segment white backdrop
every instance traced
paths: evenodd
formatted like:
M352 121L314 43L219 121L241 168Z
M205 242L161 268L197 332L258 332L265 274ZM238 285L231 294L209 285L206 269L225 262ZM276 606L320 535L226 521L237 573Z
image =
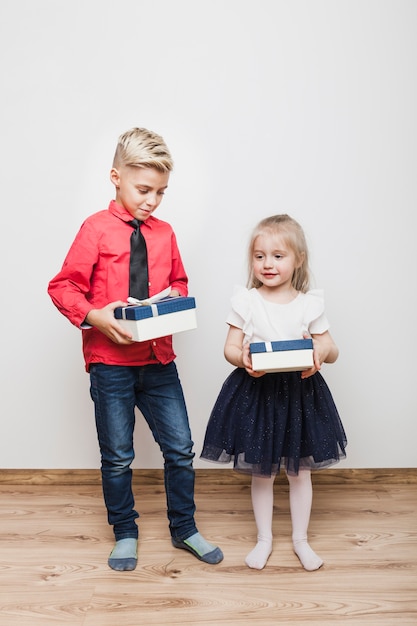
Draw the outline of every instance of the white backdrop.
M5 468L96 468L99 462L88 376L84 371L79 331L57 312L46 294L47 282L56 274L84 217L107 206L114 193L108 175L118 135L132 126L144 126L163 134L176 163L167 194L156 215L174 225L198 308L198 330L176 336L177 363L185 392L195 444L196 467L218 468L198 459L209 413L224 379L231 369L222 356L229 300L234 284L245 282L247 237L257 221L270 214L288 212L303 224L309 243L316 286L324 288L332 333L341 350L338 362L323 368L349 435L348 456L341 468L415 467L417 434L414 349L416 261L412 211L416 209L416 149L417 3L413 0L167 0L2 0L0 8L1 109L0 125L3 204L1 214L2 347L0 465ZM161 456L141 418L136 428L136 468L161 468Z

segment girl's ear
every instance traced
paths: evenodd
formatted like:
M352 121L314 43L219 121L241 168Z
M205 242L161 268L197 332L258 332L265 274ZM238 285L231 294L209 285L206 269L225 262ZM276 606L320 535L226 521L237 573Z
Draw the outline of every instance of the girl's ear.
M301 267L305 259L305 254L306 253L302 252L298 255L298 259L296 264L295 267L297 269Z

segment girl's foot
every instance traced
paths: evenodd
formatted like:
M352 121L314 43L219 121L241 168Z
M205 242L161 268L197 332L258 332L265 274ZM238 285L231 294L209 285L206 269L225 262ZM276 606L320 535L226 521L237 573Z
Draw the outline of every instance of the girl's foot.
M312 549L308 544L307 540L301 540L293 542L294 551L304 568L308 571L314 571L318 569L323 565L323 561Z
M258 539L257 543L253 550L248 554L245 560L246 565L251 568L260 570L264 568L272 551L272 539Z

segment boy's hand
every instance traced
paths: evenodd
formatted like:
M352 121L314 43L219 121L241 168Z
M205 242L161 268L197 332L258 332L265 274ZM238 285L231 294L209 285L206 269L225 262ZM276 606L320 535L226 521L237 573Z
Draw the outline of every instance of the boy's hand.
M122 301L121 301L118 301L110 303L101 309L92 309L88 314L85 321L92 326L96 328L104 334L115 343L120 344L128 344L132 343L132 335L126 330L122 328L114 316L114 310L118 307L124 307L128 304Z

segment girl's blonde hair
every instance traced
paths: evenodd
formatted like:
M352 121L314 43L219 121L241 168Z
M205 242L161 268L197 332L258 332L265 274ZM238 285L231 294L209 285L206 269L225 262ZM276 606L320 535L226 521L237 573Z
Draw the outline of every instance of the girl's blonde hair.
M162 137L155 133L144 128L134 128L122 134L119 138L113 162L113 167L127 166L146 167L152 167L161 172L166 173L172 171L173 167L173 160L169 150Z
M304 293L308 291L310 282L310 276L307 244L303 230L298 222L286 214L281 214L268 217L260 221L253 231L249 245L248 256L248 288L258 288L263 284L253 275L253 257L255 241L258 236L264 233L281 236L294 253L297 261L300 265L295 270L292 279L292 285L296 290Z

